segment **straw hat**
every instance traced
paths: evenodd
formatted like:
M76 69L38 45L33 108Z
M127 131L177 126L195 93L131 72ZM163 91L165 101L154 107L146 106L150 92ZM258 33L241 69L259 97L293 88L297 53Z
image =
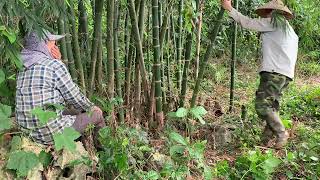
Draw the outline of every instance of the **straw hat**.
M280 10L284 15L287 19L292 19L294 17L292 12L290 11L288 7L284 5L284 3L280 0L271 0L271 1L265 4L264 5L257 8L256 12L259 16L264 17L269 14L272 10Z

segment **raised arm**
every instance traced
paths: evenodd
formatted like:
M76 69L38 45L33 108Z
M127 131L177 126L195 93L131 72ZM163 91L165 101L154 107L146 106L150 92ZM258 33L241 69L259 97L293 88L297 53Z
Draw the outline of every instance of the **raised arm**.
M263 32L274 31L273 25L271 23L271 18L262 18L256 19L250 18L242 14L232 7L231 2L231 0L221 0L221 3L222 7L228 11L230 16L244 28L256 31Z

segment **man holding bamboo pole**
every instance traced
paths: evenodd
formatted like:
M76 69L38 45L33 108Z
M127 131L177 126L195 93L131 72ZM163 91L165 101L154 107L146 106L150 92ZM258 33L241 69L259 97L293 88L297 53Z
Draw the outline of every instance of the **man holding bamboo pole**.
M230 16L244 28L260 32L262 33L262 57L259 71L260 77L260 84L256 93L255 108L259 117L267 122L262 137L264 143L268 144L269 140L275 135L277 139L274 148L279 149L286 145L289 135L284 126L278 114L280 105L279 103L283 91L294 77L294 71L297 57L298 47L298 37L290 25L287 20L293 18L293 14L284 4L281 0L273 0L262 6L257 9L256 13L263 18L253 19L243 15L232 7L231 0L221 0L222 7L228 11Z

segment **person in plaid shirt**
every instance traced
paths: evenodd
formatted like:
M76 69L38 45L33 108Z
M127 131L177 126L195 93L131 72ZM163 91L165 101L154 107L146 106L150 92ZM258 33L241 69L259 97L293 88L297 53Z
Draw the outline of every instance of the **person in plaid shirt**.
M27 35L24 40L24 47L21 53L21 57L23 62L24 68L18 73L16 91L16 119L18 124L22 131L27 132L33 141L47 145L53 144L53 134L62 131L66 127L72 127L81 133L83 133L88 124L94 124L96 127L101 128L105 126L102 110L91 102L82 94L78 86L73 82L66 66L61 60L61 55L59 49L56 45L56 41L64 37L63 35L54 35L47 31L44 31L44 37L40 38L37 33L32 32ZM55 109L58 115L56 119L50 119L47 124L41 125L37 117L30 112L37 107L44 108L51 104L61 105L65 106L70 105L80 112L78 113L68 113L65 111Z

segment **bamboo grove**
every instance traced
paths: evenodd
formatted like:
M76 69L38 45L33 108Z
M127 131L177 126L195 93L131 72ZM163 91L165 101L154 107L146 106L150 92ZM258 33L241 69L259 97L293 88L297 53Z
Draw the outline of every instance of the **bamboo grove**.
M33 30L41 33L41 29L45 28L68 36L59 43L63 61L68 67L73 80L78 83L83 92L94 101L100 104L107 113L111 124L115 126L120 123L125 123L135 126L143 126L147 128L162 129L165 124L165 116L168 112L184 106L189 106L187 94L193 90L191 106L195 106L198 92L204 69L209 58L219 31L224 11L219 12L216 23L211 27L212 31L210 36L212 41L208 43L208 48L202 60L200 56L202 17L204 2L199 0L195 1L185 0L178 1L168 0L130 0L126 1L112 0L86 0L70 1L58 0L54 2L44 2L48 12L53 14L41 14L45 20L42 25L36 22L30 23L35 20L31 18L25 23L18 23L24 33ZM37 1L31 1L30 5L37 7ZM14 2L9 1L2 6L7 6ZM217 1L217 11L219 6Z
M35 30L39 33L44 28L60 34L67 34L66 38L59 42L62 58L68 67L73 80L78 83L83 92L96 102L100 104L107 113L112 125L116 125L120 123L126 123L133 126L143 126L147 128L163 129L165 122L165 115L169 112L175 110L179 107L196 107L197 101L207 64L217 43L217 37L222 28L224 12L220 7L219 1L189 0L70 0L39 1L35 0L23 1L8 0L0 2L0 35L10 37L8 32L19 34L18 43L4 42L0 41L1 52L7 56L0 55L2 67L7 63L2 59L10 59L17 67L21 67L18 56L23 35L28 32ZM232 112L235 81L236 47L237 27L235 26L228 28L232 35L232 41L227 39L227 43L232 42L231 78L230 99L230 110ZM252 9L253 0L246 4Z

